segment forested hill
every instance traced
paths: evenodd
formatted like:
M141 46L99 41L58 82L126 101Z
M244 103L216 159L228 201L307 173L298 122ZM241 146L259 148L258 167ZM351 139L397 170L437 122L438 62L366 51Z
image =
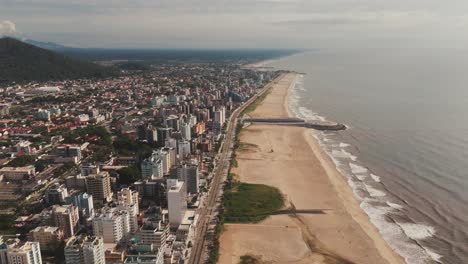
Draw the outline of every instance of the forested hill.
M102 77L111 76L117 72L113 69L100 66L91 62L75 59L44 49L25 43L13 38L8 37L0 38L0 82L6 82L39 81L83 78Z

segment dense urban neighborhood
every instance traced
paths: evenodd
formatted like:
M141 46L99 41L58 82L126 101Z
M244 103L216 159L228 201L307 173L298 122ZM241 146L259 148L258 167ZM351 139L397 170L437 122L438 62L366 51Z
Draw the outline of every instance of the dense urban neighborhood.
M151 65L144 69L131 67L112 78L67 80L8 84L1 87L0 122L0 263L71 263L188 263L196 241L211 239L203 234L216 228L216 221L209 221L209 226L199 226L206 214L204 207L209 197L210 190L219 180L213 180L214 174L221 173L228 178L228 171L217 167L221 155L226 155L222 147L232 115L255 97L265 86L281 73L274 71L257 71L242 67L240 62L215 63L176 62ZM199 249L196 256L205 260L209 258L207 250ZM215 241L205 241L196 246L210 247Z

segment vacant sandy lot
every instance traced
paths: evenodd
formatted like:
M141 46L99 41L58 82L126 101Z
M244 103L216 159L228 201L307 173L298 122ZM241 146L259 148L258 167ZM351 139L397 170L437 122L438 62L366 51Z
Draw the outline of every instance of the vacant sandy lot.
M338 174L333 164L309 134L312 131L304 128L264 125L252 125L241 132L241 141L252 144L248 149L237 154L238 167L233 170L243 182L267 184L279 188L286 198L288 206L294 206L300 213L292 215L275 215L258 224L227 224L221 238L220 263L239 263L240 256L248 254L257 257L266 263L403 263L402 259L394 253L380 236L376 228L369 223L367 216L360 208L344 178ZM295 78L295 74L288 74L279 82L261 105L250 115L257 117L283 117L288 115L286 105L288 89ZM317 214L308 210L323 209L324 214Z

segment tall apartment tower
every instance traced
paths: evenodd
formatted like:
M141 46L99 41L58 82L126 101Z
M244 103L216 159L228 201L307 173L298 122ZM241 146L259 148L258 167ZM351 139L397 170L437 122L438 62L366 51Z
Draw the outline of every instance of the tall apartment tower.
M117 197L119 204L127 204L129 205L134 204L138 205L139 197L139 193L136 191L132 190L129 188L123 188L118 192Z
M142 161L141 165L142 177L144 179L155 179L162 178L164 174L163 168L163 164L162 160L153 155Z
M105 252L103 240L101 237L87 236L82 236L78 237L71 237L67 242L64 249L65 257L65 264L105 264Z
M176 166L171 169L171 178L181 180L179 181L183 181L186 183L186 187L187 193L189 193L194 194L199 192L199 179L198 166L195 164L183 164Z
M85 193L80 193L82 194L77 194L70 196L67 200L73 204L78 207L79 211L80 217L81 218L85 219L94 216L94 211L93 196L89 194Z
M74 235L78 224L79 219L79 215L78 208L73 205L66 205L60 206L56 205L52 207L52 218L54 226L57 226L63 233L65 238L68 238Z
M190 124L186 123L183 123L181 126L181 131L182 137L186 140L190 141L191 139L191 128Z
M178 151L179 159L182 160L183 160L189 157L191 153L191 145L189 141L185 141L179 141L178 144Z
M131 230L131 224L130 219L131 215L128 211L124 210L119 210L116 208L107 208L103 213L99 214L94 217L92 222L94 235L97 236L103 237L104 243L117 243L126 238L130 234Z
M7 264L42 264L42 261L39 242L28 242L8 249L6 254Z
M172 227L178 227L182 222L184 216L187 209L186 192L185 182L174 179L167 179L167 186L168 190L167 193L169 217L169 222Z
M99 202L110 202L112 199L111 180L108 172L103 171L96 174L91 174L86 177L86 184L87 192L93 196L93 200Z
M139 197L139 193L128 188L123 188L122 190L118 192L118 204L117 208L120 210L124 210L128 212L130 214L129 218L130 224L130 233L136 233L138 229L138 225L139 203L138 205Z

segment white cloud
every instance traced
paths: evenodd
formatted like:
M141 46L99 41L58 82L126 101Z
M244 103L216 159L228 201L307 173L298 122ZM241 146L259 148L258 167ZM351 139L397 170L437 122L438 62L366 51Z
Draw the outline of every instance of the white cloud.
M17 33L17 31L15 23L9 20L5 20L0 22L0 35L11 35Z

